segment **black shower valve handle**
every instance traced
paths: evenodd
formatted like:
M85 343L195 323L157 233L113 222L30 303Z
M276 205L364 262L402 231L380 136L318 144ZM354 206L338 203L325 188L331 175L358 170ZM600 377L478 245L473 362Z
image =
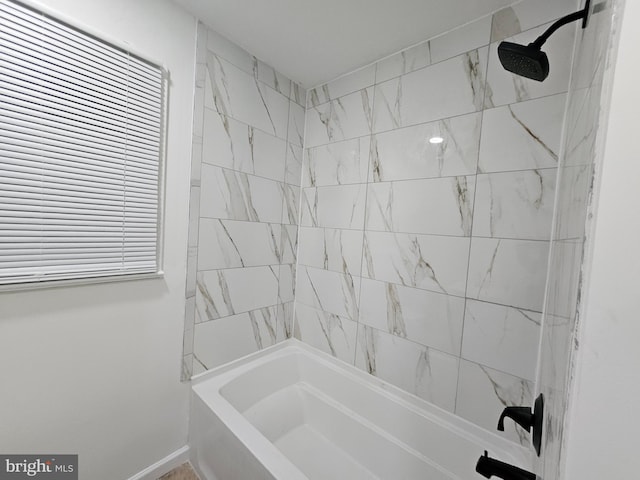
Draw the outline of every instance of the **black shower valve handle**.
M544 415L544 395L540 394L535 400L533 410L528 407L518 406L506 407L500 416L497 428L500 431L504 431L504 418L510 418L528 432L532 434L532 443L538 456L540 455L542 442L542 435Z
M510 418L527 431L530 432L534 422L534 414L529 407L513 406L515 407L506 407L500 416L497 428L500 431L504 431L504 418Z

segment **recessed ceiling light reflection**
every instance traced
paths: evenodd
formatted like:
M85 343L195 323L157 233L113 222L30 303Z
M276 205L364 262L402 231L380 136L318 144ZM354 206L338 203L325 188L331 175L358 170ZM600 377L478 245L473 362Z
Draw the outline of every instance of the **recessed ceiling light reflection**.
M434 136L429 139L429 142L432 144L438 144L443 143L444 139L443 138L438 136Z

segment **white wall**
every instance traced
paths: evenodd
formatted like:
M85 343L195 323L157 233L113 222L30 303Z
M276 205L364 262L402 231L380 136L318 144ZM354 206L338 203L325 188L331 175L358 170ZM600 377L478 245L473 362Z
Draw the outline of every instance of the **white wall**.
M194 57L195 20L168 0L45 0L43 4L111 38L128 42L139 52L165 63L171 71L171 80L166 205L165 279L117 283L6 294L0 294L0 453L79 453L80 478L95 480L125 479L183 446L187 440L188 387L179 383L181 360L185 281Z
M640 149L637 138L637 112L640 105L640 91L636 83L640 75L637 48L640 43L640 30L636 27L640 19L640 3L631 0L626 2L614 80L604 159L601 171L598 206L592 234L594 239L587 261L586 307L583 312L575 383L569 417L566 457L567 461L565 478L583 480L637 478L640 467L637 433L640 428L640 377L637 369L640 364L640 321L639 317L640 253L637 242L640 235L640 203L637 199L640 176Z

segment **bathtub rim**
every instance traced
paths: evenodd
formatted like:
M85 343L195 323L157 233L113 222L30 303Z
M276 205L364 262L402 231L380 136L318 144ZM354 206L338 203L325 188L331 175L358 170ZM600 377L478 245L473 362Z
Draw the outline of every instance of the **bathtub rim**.
M455 434L479 444L478 456L482 455L482 450L487 450L498 459L502 453L515 460L523 468L529 468L533 466L534 453L532 448L519 445L423 399L371 374L326 353L299 340L292 338L196 375L191 380L191 395L197 395L212 411L215 405L221 407L223 411L232 411L247 421L242 412L238 410L222 395L221 388L269 358L276 358L299 354L307 356L339 374L349 377L364 386L389 399L400 403L403 407L427 418L429 421L452 430ZM261 433L256 430L262 438Z

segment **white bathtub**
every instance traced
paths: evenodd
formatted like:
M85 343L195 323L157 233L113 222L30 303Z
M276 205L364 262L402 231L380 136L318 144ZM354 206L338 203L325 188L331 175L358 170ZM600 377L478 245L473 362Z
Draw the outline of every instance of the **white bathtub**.
M527 469L531 467L530 454L524 449L378 379L295 340L288 341L198 376L193 382L192 411L190 423L192 463L204 480L310 479L315 480L403 479L442 480L447 479L474 480L484 478L475 473L475 463L486 448L493 457Z

